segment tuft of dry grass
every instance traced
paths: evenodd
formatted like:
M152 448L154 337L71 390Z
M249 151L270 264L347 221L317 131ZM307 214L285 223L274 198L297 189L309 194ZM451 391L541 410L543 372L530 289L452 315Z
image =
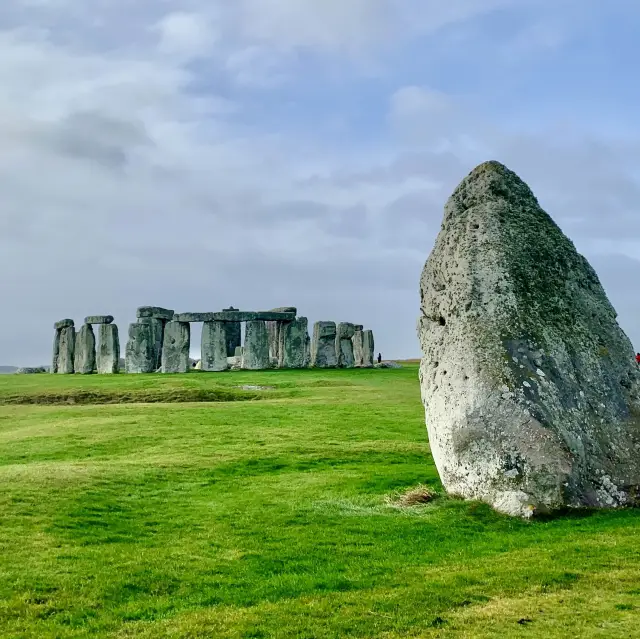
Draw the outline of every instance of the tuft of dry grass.
M397 492L387 497L387 504L395 507L406 508L430 503L437 496L435 491L428 487L422 484L418 485L401 492Z

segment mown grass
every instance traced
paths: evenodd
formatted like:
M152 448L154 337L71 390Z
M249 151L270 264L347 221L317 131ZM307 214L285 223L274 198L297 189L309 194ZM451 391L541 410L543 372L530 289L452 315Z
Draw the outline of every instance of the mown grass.
M276 371L253 373L73 377L42 375L0 377L0 579L0 637L23 638L115 637L120 638L276 638L280 639L446 637L637 637L640 605L640 513L633 511L579 513L537 522L516 521L496 514L485 506L444 497L427 445L415 364L400 370L326 371ZM169 403L16 405L44 395L149 402L159 396ZM226 391L234 401L183 402L189 393L223 397ZM271 386L267 391L244 392L242 385Z

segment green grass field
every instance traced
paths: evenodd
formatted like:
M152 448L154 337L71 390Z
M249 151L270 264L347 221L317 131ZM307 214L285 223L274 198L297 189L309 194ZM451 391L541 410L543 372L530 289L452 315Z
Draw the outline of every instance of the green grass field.
M1 376L0 387L0 638L276 638L280 639L450 637L640 637L640 511L578 513L543 521L526 522L497 515L484 505L444 497L428 448L415 364L400 370L321 371L125 376ZM398 497L422 483L436 493L430 503L400 507ZM241 390L242 385L272 386L267 390Z

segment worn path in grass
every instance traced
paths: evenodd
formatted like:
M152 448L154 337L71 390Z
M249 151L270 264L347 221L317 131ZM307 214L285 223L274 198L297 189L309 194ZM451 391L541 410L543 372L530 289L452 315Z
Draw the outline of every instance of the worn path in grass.
M426 505L397 509L388 498L422 483L439 492L440 487L427 444L415 364L401 370L327 371L115 376L0 376L0 567L0 637L29 638L110 637L121 638L276 638L280 639L446 637L637 637L640 608L640 512L629 511L575 515L542 522L519 522L494 514L484 506L441 497ZM108 395L108 401L151 401L156 403L77 405ZM243 384L275 387L264 391L242 391ZM204 403L184 403L191 396L210 400ZM18 405L33 400L50 405Z

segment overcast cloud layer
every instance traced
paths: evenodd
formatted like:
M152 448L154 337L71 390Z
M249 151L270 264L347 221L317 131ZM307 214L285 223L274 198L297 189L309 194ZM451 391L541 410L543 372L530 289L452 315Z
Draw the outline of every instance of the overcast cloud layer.
M504 162L530 184L542 204L596 268L628 335L640 349L640 124L640 85L636 82L640 3L632 0L184 0L3 0L0 4L0 158L2 297L0 364L35 365L49 362L54 320L103 313L115 314L123 342L138 305L161 305L181 311L217 310L232 304L247 311L293 304L311 320L328 319L358 322L374 329L378 349L386 358L416 357L419 274L439 229L444 202L460 180L477 164L490 158Z

